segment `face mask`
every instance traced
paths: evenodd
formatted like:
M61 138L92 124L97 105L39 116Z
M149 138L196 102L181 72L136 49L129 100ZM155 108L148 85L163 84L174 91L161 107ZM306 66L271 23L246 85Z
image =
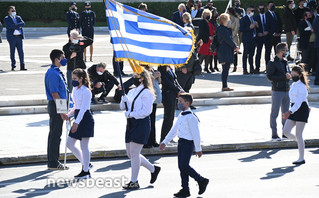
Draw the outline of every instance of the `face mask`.
M275 11L275 5L273 5L270 7L270 11Z
M239 3L235 3L235 7L238 8L240 7L240 4Z
M182 111L184 111L186 108L183 103L178 103L177 106L178 104L178 109Z
M12 16L15 17L16 16L16 12L12 12Z
M67 63L67 59L63 58L65 59L60 60L60 64L63 66L65 66Z
M307 7L307 3L304 3L303 6L306 7Z
M249 15L251 17L253 17L254 16L254 12L250 12Z
M102 74L103 76L103 73L99 71L97 71L97 74L101 76Z
M140 78L133 78L133 83L137 88L141 83L140 80L139 82Z
M289 51L286 53L287 54L283 56L286 58L288 58L289 54L290 54Z
M76 11L77 10L74 6L72 9L72 11Z
M263 14L265 13L265 8L261 8L263 9L260 9L260 13Z
M295 4L293 4L292 7L293 10L295 8Z
M209 20L210 20L210 16L206 16L206 19Z
M87 11L88 9L88 11L92 9L90 8L86 8Z
M75 87L79 86L80 84L78 81L74 80L72 80L72 86Z
M295 82L296 82L301 78L298 76L292 76L292 80Z
M73 39L72 43L74 44L78 44L79 40L75 39Z

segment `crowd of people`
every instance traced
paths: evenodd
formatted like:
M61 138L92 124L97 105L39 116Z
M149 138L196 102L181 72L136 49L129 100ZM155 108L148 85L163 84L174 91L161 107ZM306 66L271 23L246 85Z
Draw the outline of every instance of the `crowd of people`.
M123 62L118 62L113 58L114 75L107 70L105 63L94 64L86 70L86 56L85 49L90 46L90 62L93 58L93 47L95 14L91 9L90 1L85 3L85 10L80 15L76 12L77 8L73 1L70 5L70 10L66 15L68 25L67 34L70 40L63 46L63 50L51 50L50 57L52 64L45 76L45 86L48 103L48 111L50 118L50 130L48 140L48 168L52 170L64 170L69 168L58 162L63 120L68 120L74 116L75 120L69 132L67 146L82 164L81 172L74 178L90 178L90 170L93 166L90 162L89 141L94 135L94 119L90 110L90 105L98 102L108 103L106 98L112 89L117 86L116 93L114 97L120 104L120 108L125 111L127 122L125 139L127 155L131 161L131 181L122 188L130 190L139 188L138 177L140 166L147 168L151 174L151 183L155 182L161 168L150 163L141 153L142 148L159 147L162 151L174 137L178 135L178 166L181 173L182 189L174 195L178 197L185 197L190 196L188 181L189 176L195 179L199 186L199 194L205 193L209 180L201 176L189 165L191 156L194 150L197 156L201 158L200 134L198 126L199 120L195 114L191 111L193 99L189 92L195 80L195 76L199 66L204 62L204 71L208 73L218 71L217 62L222 65L222 91L233 91L227 83L230 66L234 64L233 72L237 71L241 43L243 43L243 74L259 74L261 66L261 53L264 46L267 78L272 82L272 105L270 119L273 141L282 140L278 137L276 120L281 107L282 112L283 138L289 138L298 141L299 159L294 164L305 164L304 153L304 144L302 133L309 116L310 109L307 99L309 89L307 75L317 73L315 84L319 84L318 72L319 42L319 8L313 8L310 3L304 0L299 0L299 7L294 10L294 1L288 0L286 4L284 21L287 43L281 43L281 37L283 26L280 15L275 10L275 2L269 1L267 5L259 4L257 8L259 13L255 15L255 6L248 6L246 10L241 7L240 0L235 0L234 7L227 8L227 13L219 14L212 0L208 0L206 6L202 8L202 2L189 0L185 4L181 3L173 14L173 22L196 34L195 50L191 55L187 64L175 69L169 65L161 66L156 69L150 65L143 65L144 71L139 74L135 74L121 86L116 77L123 74ZM19 53L21 70L25 70L22 45L24 21L17 14L14 6L10 6L5 20L13 70L15 66L14 53L16 47ZM290 50L295 35L298 35L298 47L301 51L304 67L294 66L291 71L287 62L293 60ZM57 114L56 99L67 99L71 94L75 106L66 114ZM163 103L164 115L159 144L156 140L156 110L159 103ZM175 109L182 110L174 125ZM140 10L147 11L147 5L143 3L139 5ZM67 65L66 79L60 68ZM296 136L291 133L292 127L296 127ZM81 150L74 145L79 139ZM273 46L275 53L274 58L270 59ZM290 89L290 80L295 81ZM100 94L97 102L94 97ZM249 73L247 66L247 59L249 64ZM122 93L123 88L126 92Z

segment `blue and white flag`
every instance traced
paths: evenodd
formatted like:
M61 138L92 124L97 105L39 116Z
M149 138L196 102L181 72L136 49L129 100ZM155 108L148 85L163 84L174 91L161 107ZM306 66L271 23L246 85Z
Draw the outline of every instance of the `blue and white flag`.
M112 0L104 0L107 19L116 60L120 61L127 60L133 60L140 64L148 64L156 66L163 65L170 65L181 66L188 62L194 48L195 37L192 32L190 32L169 20L122 4Z

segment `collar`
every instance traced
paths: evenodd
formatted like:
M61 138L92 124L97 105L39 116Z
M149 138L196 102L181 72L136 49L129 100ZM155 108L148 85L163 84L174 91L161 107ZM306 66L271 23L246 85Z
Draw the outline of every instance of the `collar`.
M189 107L188 109L182 112L181 111L181 115L187 115L192 113L192 112Z
M60 72L61 72L60 68L57 66L53 64L52 63L51 68L52 68Z
M288 62L284 59L285 58L281 59L276 55L274 59L275 61L284 62Z
M302 83L301 80L299 80L297 81L292 84L297 85L301 83Z

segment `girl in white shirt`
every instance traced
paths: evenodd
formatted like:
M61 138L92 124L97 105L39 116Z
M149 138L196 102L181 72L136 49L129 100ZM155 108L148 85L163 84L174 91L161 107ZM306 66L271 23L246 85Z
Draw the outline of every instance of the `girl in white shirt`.
M305 144L302 135L303 135L303 131L308 120L309 115L309 111L310 111L307 98L309 89L307 76L305 74L304 69L298 66L292 68L291 76L294 82L291 86L289 93L289 96L291 104L289 111L283 114L283 119L287 119L285 123L283 131L284 135L290 139L297 141L298 145L299 155L299 159L292 164L305 164L304 153ZM293 127L296 127L296 135L292 134L291 131Z
M147 71L143 71L139 76L140 85L133 89L128 92L128 94L123 96L120 105L121 110L126 110L125 115L127 119L127 125L125 139L127 155L131 160L131 181L122 188L130 190L139 188L138 177L140 166L143 166L148 169L151 173L151 184L155 182L160 171L160 167L152 165L141 153L144 144L147 144L151 128L150 119L150 113L151 115L154 99L154 92L152 82L150 75Z
M74 106L67 115L69 118L74 115L75 116L75 120L73 124L67 140L67 146L81 163L82 165L82 169L80 173L74 177L77 179L83 179L90 178L90 174L89 169L93 167L90 163L90 152L88 146L90 137L94 137L94 120L90 110L90 106L92 94L89 88L90 87L89 82L90 82L87 73L82 69L75 69L72 73L72 84L74 88L73 91L73 98ZM80 140L80 144L81 150L74 146L77 140Z

